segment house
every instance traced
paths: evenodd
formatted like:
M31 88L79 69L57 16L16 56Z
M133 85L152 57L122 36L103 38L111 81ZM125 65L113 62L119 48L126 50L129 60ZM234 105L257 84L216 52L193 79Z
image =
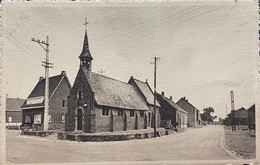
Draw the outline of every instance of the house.
M181 107L186 111L188 112L188 117L187 126L189 127L193 127L199 125L201 120L200 118L200 114L199 110L195 107L184 97L182 97L178 102L177 100L177 104Z
M142 98L146 103L150 111L147 116L148 118L148 127L150 127L154 128L154 117L153 119L154 113L154 95L152 90L148 83L148 81L144 82L137 79L133 78L133 76L131 76L130 80L127 82L132 85ZM160 105L156 98L156 125L157 127L160 126L160 115L159 111Z
M91 71L93 58L92 57L89 50L87 31L86 29L83 46L83 49L79 57L80 61L80 66L68 100L68 112L66 115L66 120L65 131L72 131L89 133L104 132L144 129L148 128L149 116L152 112L147 106L145 101L135 89L133 85L102 75L95 73Z
M161 106L160 110L161 118L162 121L165 120L171 121L171 125L177 128L183 128L187 127L187 124L188 112L186 111L178 105L172 100L172 96L169 97L171 98L168 98L164 96L164 92L160 93L162 94L157 93L156 95L158 99Z
M248 125L248 115L249 115L247 110L243 107L237 110L232 110L231 113L231 121L232 125Z
M8 98L7 96L6 101L6 125L9 126L20 126L22 123L22 112L21 107L23 104L25 100L26 99L14 98Z
M57 75L49 78L49 112L48 116L49 124L49 129L64 129L65 125L65 115L67 112L67 99L71 90L71 86L65 71L62 71L60 75ZM44 114L44 105L45 79L42 77L40 77L39 81L30 94L24 103L21 108L22 110L22 127L28 127L37 130L43 130Z
M248 113L248 123L249 129L255 129L255 104L254 104L249 108L247 109Z

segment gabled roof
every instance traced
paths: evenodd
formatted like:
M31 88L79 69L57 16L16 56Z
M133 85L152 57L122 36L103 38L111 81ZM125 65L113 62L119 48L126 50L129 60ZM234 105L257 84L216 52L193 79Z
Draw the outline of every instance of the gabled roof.
M153 105L154 105L154 96L153 92L150 87L148 83L149 82L144 82L136 79L132 77L131 77L128 83L131 84L131 82L134 82L137 87L140 91L147 102L148 104ZM157 104L155 105L160 106L158 102L155 103Z
M174 102L172 102L174 101L158 93L156 93L156 95L158 99L159 100L161 105L165 103L166 103L175 109L182 112L187 113L189 112L186 111Z
M194 109L199 110L189 102L188 101L185 97L182 97L179 101L175 102L180 106L182 106L179 104L184 103L185 103Z
M90 85L92 90L95 94L94 93L95 100L98 105L113 107L128 109L143 110L149 110L146 104L139 95L132 85L101 75L90 71L85 70L81 68L84 73L86 78Z
M30 94L27 99L24 103L21 108L23 109L36 107L40 107L44 106L44 101L40 102L42 103L32 104L26 105L27 100L31 98L44 97L45 89L45 78L41 78L43 79L40 79ZM50 100L52 96L55 92L62 80L65 79L67 82L69 87L71 88L70 82L69 81L67 77L65 72L63 70L62 73L59 75L54 76L49 78L49 100Z
M255 104L254 104L248 108L247 111L254 111L255 109Z
M23 104L25 100L26 99L14 98L6 98L6 111L21 111L21 107Z

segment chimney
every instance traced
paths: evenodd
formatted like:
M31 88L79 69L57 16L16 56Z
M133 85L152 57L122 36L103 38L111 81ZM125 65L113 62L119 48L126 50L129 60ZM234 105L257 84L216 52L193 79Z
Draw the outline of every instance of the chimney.
M172 96L170 96L170 100L172 100Z
M66 71L61 71L61 75L67 74L66 73Z
M8 98L8 94L6 94L6 98Z
M39 82L40 82L45 78L41 76L40 76L39 78Z
M130 76L131 79L133 79L133 76Z
M162 90L161 95L164 96L164 92Z
M146 79L146 83L148 83L148 79Z

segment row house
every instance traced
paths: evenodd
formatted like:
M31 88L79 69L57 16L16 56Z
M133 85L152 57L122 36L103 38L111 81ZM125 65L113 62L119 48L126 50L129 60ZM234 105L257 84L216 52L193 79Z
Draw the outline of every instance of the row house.
M171 125L175 127L176 128L183 128L187 127L187 125L188 119L187 121L188 116L188 112L186 111L178 105L172 100L172 96L169 97L171 98L166 98L168 97L164 96L164 92L160 93L162 94L156 93L156 96L161 106L160 111L161 117L161 121L170 121Z
M23 104L25 100L26 99L14 98L8 98L8 95L6 98L6 125L9 126L20 126L22 123L22 111L21 107Z
M200 111L194 106L184 97L182 97L178 102L177 100L177 104L186 111L188 112L188 119L187 123L188 127L192 127L200 125L201 121L200 115Z
M49 129L64 129L65 125L65 115L67 112L67 99L71 90L71 86L65 71L62 71L60 75L57 75L49 78L49 100L48 98L49 106L49 113L48 115ZM45 78L41 77L38 82L30 94L21 107L22 111L22 127L30 128L34 130L43 130L44 114L44 106L45 98L44 100L45 84Z

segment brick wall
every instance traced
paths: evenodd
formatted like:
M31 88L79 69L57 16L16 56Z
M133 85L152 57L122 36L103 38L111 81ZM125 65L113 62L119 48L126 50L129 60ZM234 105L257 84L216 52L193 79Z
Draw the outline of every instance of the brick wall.
M196 114L196 109L193 108L195 107L190 106L186 101L180 100L176 103L186 111L188 112L187 121L187 123L188 127L192 127L196 125L195 120L196 115L195 112Z
M10 123L22 123L22 111L6 111L6 123L9 123L9 118L10 116L12 120Z
M52 97L49 103L49 115L51 115L51 122L49 122L49 129L64 129L65 127L65 122L62 122L62 116L64 116L67 112L67 99L70 93L70 89L65 79L63 79L61 83ZM62 104L63 100L65 100L65 106L64 108Z

